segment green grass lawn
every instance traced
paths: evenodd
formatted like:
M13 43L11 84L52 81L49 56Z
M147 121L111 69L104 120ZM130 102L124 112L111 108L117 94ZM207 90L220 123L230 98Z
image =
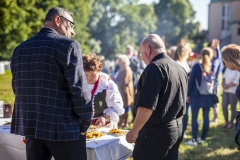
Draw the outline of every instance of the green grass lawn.
M240 160L240 151L237 150L237 147L234 141L234 133L232 129L225 129L221 127L224 122L221 105L221 99L222 89L223 88L219 87L219 97L220 101L219 106L219 123L216 125L210 125L209 134L208 132L207 141L203 145L199 145L195 147L185 145L182 143L179 149L179 160ZM14 104L14 95L12 91L11 84L11 74L8 70L4 75L0 75L0 100L2 100L6 103ZM190 123L191 119L190 117L187 132L188 137L187 139L182 142L184 142L190 139L191 139L191 128ZM201 121L202 119L202 112L200 112L199 115L198 120ZM199 128L199 137L200 137L202 125L200 123ZM211 109L210 114L210 120L213 116L213 114ZM128 160L130 160L133 158L128 158ZM221 84L221 81L218 83ZM221 75L220 78L218 79L221 79Z
M12 76L10 71L6 71L4 75L0 75L0 101L4 101L5 104L13 104L14 102L14 97L15 97L13 93L11 84Z

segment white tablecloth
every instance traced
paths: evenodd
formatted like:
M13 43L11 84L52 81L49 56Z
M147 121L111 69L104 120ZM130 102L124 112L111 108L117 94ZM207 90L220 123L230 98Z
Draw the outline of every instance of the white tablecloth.
M125 137L126 136L119 136L105 135L94 141L87 141L87 154L88 160L116 160L120 159L122 160L132 155L133 145L126 142ZM22 143L22 136L11 134L10 133L10 125L1 125L3 122L7 121L11 121L11 119L7 118L1 118L0 120L0 160L26 160L26 155L25 144ZM108 131L110 129L103 129L104 131Z

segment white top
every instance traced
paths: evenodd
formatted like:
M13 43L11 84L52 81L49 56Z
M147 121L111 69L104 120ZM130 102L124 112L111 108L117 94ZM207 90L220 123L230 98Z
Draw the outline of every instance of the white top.
M190 68L186 60L186 62L181 62L177 60L175 61L182 66L188 74L190 72Z
M105 98L108 108L104 110L104 112L105 114L110 116L111 121L111 125L114 125L114 128L117 128L117 126L119 119L119 115L122 115L124 112L123 103L121 95L118 89L118 86L113 82L115 81L110 80L108 75L102 72L100 72L100 77L99 81L98 86L94 94L95 95L100 92L102 92L105 88L106 90L106 98ZM92 90L94 86L94 84L88 84L89 89ZM92 98L94 99L94 97ZM94 102L94 100L92 101ZM93 105L94 107L94 104Z
M239 85L240 73L237 71L228 69L227 67L224 73L223 78L224 80L225 78L225 83L228 84L232 82L237 85L232 87L231 87L227 89L224 89L224 92L231 93L235 94L235 90L236 90L238 83Z

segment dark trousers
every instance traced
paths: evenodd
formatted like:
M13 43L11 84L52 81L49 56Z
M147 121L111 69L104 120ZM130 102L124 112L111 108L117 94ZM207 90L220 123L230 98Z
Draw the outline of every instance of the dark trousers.
M27 136L26 139L26 148L27 160L51 160L52 156L53 156L55 160L87 160L86 149L86 139L85 134L83 137L81 134L79 140L63 141L54 141L37 139L32 136Z
M178 160L178 149L183 137L182 136L182 118L178 118L180 119L174 120L172 121L167 124L162 124L157 127L145 127L140 131L137 139L135 145L133 152L133 156L134 160Z
M183 133L186 131L188 122L189 112L190 103L186 103L186 113L183 117Z

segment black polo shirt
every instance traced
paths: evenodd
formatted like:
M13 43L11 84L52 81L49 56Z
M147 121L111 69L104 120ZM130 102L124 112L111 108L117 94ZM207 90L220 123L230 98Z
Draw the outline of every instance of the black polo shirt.
M138 83L137 90L135 97L135 104L136 111L139 106L146 108L152 109L153 113L145 125L150 126L167 123L171 121L176 118L181 117L185 112L185 108L187 93L187 74L183 68L177 63L173 60L165 53L160 53L162 54L157 55L146 68L142 74Z

